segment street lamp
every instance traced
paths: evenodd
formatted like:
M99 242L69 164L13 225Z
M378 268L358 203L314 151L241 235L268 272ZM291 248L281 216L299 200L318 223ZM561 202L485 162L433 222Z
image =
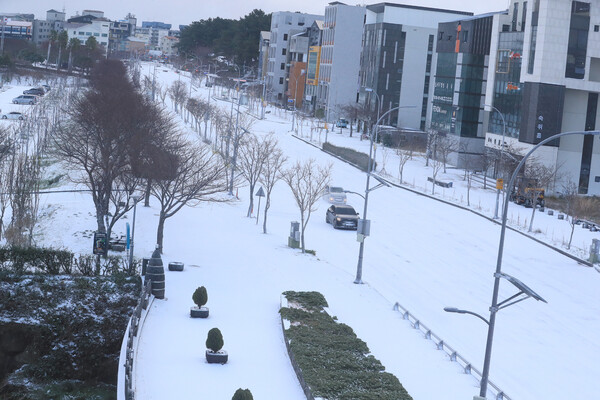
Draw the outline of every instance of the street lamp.
M356 277L354 281L355 284L362 284L362 268L364 249L364 240L369 234L368 220L366 219L367 215L368 197L369 192L377 189L383 186L390 186L386 182L376 176L373 176L380 184L370 188L370 179L373 168L372 169L373 141L374 135L371 135L370 140L370 145L366 184L364 200L364 208L362 221L359 225L361 229L357 232L358 240L360 243ZM378 119L376 125L376 129L381 119L382 119L390 113L401 108L414 108L414 106L399 106L389 110Z
M500 156L500 169L503 175L503 157L505 145L505 138L506 128L505 119L502 113L495 107L487 104L483 107L489 107L497 112L500 116L502 120L503 125L502 140ZM497 192L496 197L495 210L493 219L498 219L499 199L500 194L501 190L497 184Z
M144 197L140 195L134 195L136 196L131 196L131 198L134 202L134 209L132 225L131 243L130 245L129 264L129 268L131 271L133 261L134 243L135 226L136 216L136 209L137 203Z
M378 106L377 111L377 121L379 121L380 118L379 118L381 110L381 98L374 89L370 88L363 89L367 92L371 92L375 94L377 101ZM377 122L375 128L375 133L376 137L375 142L377 142L378 127L379 123L379 122ZM375 146L373 153L373 157L376 158L376 148ZM375 168L375 165L373 165L373 168Z
M527 290L532 291L530 289L515 278L501 272L506 227L509 201L508 200L508 190L505 194L502 219L502 224L498 252L496 270L494 274L494 284L488 331L480 391L480 399L475 398L476 400L485 399L487 388L489 373L491 354L496 314L502 308L502 304L511 299L510 298L499 304L498 299L500 279L504 278L521 290L522 292L527 294ZM579 135L589 135L600 136L600 131L577 131L573 132L564 132L549 137L543 140L532 148L522 159L516 168L511 177L508 188L513 187L516 178L529 156L536 150L543 145L564 136ZM530 293L528 297L532 297L538 300L543 300L540 296L534 297Z

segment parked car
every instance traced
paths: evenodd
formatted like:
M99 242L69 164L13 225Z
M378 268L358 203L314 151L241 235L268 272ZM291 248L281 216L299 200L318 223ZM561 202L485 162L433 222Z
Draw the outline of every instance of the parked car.
M46 84L42 84L41 87L43 88L46 93L50 91L51 89L51 87L50 86Z
M24 115L22 113L13 111L13 112L6 113L1 115L1 118L4 119L18 120L22 120L24 119Z
M332 205L327 209L326 216L326 222L331 223L334 229L349 229L356 230L358 223L358 213L354 209L354 208L348 205Z
M323 199L330 203L337 204L344 204L347 202L347 198L343 188L339 187L331 186L327 185L324 190Z
M33 95L20 95L11 101L15 104L27 104L32 105L37 103L37 96Z
M347 128L348 126L348 121L346 119L342 118L340 118L336 123L336 125L335 126L339 128Z
M31 88L24 91L23 90L23 94L27 95L31 95L42 96L45 94L44 89L40 88Z

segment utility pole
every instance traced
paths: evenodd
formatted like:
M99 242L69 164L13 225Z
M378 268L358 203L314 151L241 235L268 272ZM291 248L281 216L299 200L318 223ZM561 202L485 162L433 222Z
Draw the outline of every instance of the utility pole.
M2 29L0 41L0 52L3 56L4 54L4 48L5 28L4 30L6 22L5 19L6 17L2 15L1 17L0 15L1 21L1 25L0 25Z

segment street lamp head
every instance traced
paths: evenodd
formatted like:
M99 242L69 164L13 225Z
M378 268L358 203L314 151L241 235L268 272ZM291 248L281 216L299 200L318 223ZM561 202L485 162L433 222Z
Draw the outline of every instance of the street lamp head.
M444 311L452 313L457 313L464 314L465 312L465 310L462 310L455 307L446 307L445 306Z

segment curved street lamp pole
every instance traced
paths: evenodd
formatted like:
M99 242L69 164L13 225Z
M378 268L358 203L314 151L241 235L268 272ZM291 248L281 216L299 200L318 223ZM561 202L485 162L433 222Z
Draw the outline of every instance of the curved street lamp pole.
M370 138L369 156L367 172L367 176L364 200L363 221L362 227L364 228L367 220L368 198L369 192L382 186L383 183L372 188L370 188L370 177L373 169L372 167L373 161L372 157L373 153L373 143L374 135L372 134ZM359 253L356 277L354 281L355 284L362 284L362 269L364 249L364 241L366 237L361 231L357 233L363 237L360 240ZM375 128L377 131L377 127L381 119L382 119L392 112L396 111L402 108L414 108L414 106L398 106L387 111L377 120Z
M483 107L489 107L495 111L499 114L502 120L503 126L501 150L500 155L500 169L502 174L504 173L503 162L503 157L505 146L505 140L506 126L505 119L502 113L495 107L487 104ZM501 190L498 186L497 189L495 206L495 210L493 219L498 219L499 199Z
M381 110L381 99L380 97L374 89L370 88L365 88L365 91L374 93L376 97L378 106L377 111L377 122L375 128L376 135L378 132L378 127L380 118L379 118ZM373 156L375 159L376 153L376 147L373 152ZM373 165L373 170L375 167L375 165ZM375 140L376 142L377 140L377 136Z
M490 309L489 325L486 346L482 375L480 391L481 398L485 399L487 390L489 374L492 346L495 324L496 313L498 312L499 308L498 300L500 280L503 275L501 271L507 221L508 208L509 202L507 197L504 202L501 231L498 252L496 270L494 274L494 284L492 302ZM516 168L511 177L508 188L513 187L517 175L530 155L541 146L549 142L565 136L578 135L589 135L600 136L600 131L576 131L561 133L554 135L543 140L532 148L522 159ZM507 189L505 196L509 195Z

